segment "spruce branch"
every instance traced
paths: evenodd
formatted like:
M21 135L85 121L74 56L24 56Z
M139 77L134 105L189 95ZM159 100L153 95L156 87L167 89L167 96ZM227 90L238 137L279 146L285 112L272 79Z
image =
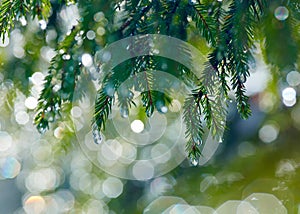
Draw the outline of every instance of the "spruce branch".
M78 34L80 28L73 28L70 34L66 36L64 40L59 44L56 51L57 55L51 60L49 69L48 74L45 79L44 88L41 93L36 111L37 113L35 117L34 122L40 132L43 133L49 128L49 123L55 121L60 114L61 108L64 103L72 102L73 98L74 91L78 76L80 75L80 65L76 58L72 58L73 54L77 52L76 42L75 38Z
M1 38L4 43L5 35L5 34L9 34L10 30L14 27L14 22L20 18L22 16L26 16L26 14L28 10L28 6L26 1L24 0L3 0L0 4L0 40Z

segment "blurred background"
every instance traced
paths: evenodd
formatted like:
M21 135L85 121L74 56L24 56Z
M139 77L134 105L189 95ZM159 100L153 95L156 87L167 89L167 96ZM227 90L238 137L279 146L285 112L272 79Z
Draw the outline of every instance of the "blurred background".
M20 19L10 36L0 43L0 188L0 213L154 213L213 213L215 209L220 213L300 213L300 141L300 105L295 98L299 92L300 74L297 70L283 71L281 78L274 78L273 73L278 71L264 63L259 45L253 52L255 60L251 67L251 76L246 83L248 94L251 98L252 116L247 120L241 120L237 113L234 99L229 104L227 123L228 128L214 157L204 166L192 167L188 160L184 160L180 165L167 174L145 181L135 181L118 178L108 174L94 165L81 150L76 137L71 117L77 121L84 121L85 103L66 106L66 111L61 120L52 125L49 131L41 135L33 124L34 113L51 58L55 55L55 44L62 39L63 35L76 25L81 13L76 5L63 6L53 3L53 12L48 22ZM107 19L101 9L95 6L91 12L93 22L82 47L81 62L88 72L94 72L92 57L94 52L93 43L102 44L106 34ZM280 19L289 14L281 14Z

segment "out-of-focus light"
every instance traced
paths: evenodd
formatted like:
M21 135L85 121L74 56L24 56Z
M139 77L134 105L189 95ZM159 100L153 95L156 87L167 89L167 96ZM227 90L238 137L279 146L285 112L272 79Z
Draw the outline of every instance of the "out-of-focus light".
M38 214L43 212L46 207L46 203L43 197L39 196L30 196L25 202L23 207L26 213L31 214Z
M97 31L96 31L99 36L102 36L106 33L105 28L104 28L100 26L100 27L97 28Z
M94 18L93 16L95 22L100 22L103 18L104 20L105 16L103 12L96 12L98 13L94 14Z
M295 89L290 87L286 87L288 88L285 88L282 92L283 103L288 107L290 107L294 105L295 105L296 101L296 96L297 94Z
M86 54L83 54L81 59L82 63L85 67L89 67L93 64L93 60L90 54L84 53Z
M41 29L44 30L47 28L47 22L44 20L40 20L39 23Z
M239 156L243 157L247 157L255 154L256 150L256 148L249 142L242 142L238 147L238 152Z
M274 16L277 17L275 18L281 21L283 21L287 19L289 15L289 12L287 8L283 6L280 6L276 8L274 12Z
M287 178L289 176L294 175L298 164L295 161L291 160L284 160L280 161L280 162L277 167L276 174L277 177L282 177Z
M282 96L284 100L291 101L295 99L296 97L296 93L295 89L294 89L290 87L286 88L282 91Z
M278 126L277 126L273 124L267 124L269 125L264 125L259 131L259 137L262 141L266 143L270 143L277 139L279 131L279 130Z
M82 113L82 112L81 108L77 106L73 106L71 110L71 115L76 118L77 118L81 117Z
M179 197L169 196L160 196L153 201L144 209L143 213L145 214L160 213L164 213L164 211L165 211L173 205L180 204L186 204L187 206L187 202L183 200L183 199ZM169 213L171 212L166 212Z
M216 208L216 213L220 214L235 213L244 213L259 214L255 208L251 203L243 201L234 200L230 200L223 203L217 210Z
M141 160L136 162L132 169L133 171L132 173L134 177L138 180L146 180L151 179L154 175L154 168L152 164L148 161Z
M300 83L300 73L296 71L292 71L288 73L286 79L286 80L290 86L294 87L295 86L299 85Z
M101 153L106 160L115 161L119 159L122 155L123 147L117 140L107 140L106 142L102 144L101 151Z
M11 148L13 141L11 135L10 135L6 132L4 132L0 131L0 152L5 152Z
M24 111L20 111L16 113L15 118L17 123L21 125L24 125L29 122L29 115Z
M27 22L24 16L23 16L19 18L19 20L22 26L26 26L27 24Z
M60 179L59 175L55 169L53 168L44 168L42 169L36 170L31 172L26 179L26 180L25 184L27 189L32 192L40 192L50 190L56 188L59 184L59 179Z
M21 165L17 159L13 157L8 157L1 163L0 164L0 175L5 178L10 179L15 177L19 174L21 169Z
M96 35L94 31L93 30L89 30L86 35L89 40L91 40L95 39Z
M107 197L112 198L116 198L122 194L123 190L123 184L120 179L112 177L109 177L104 181L102 185L103 185L103 192Z
M54 133L53 133L56 138L61 139L63 136L64 129L63 128L59 126L60 127L57 127L54 131Z
M259 105L260 110L265 112L269 112L273 110L275 102L276 102L276 97L271 93L262 93L264 94L260 94Z
M38 103L37 99L34 97L28 97L25 101L25 105L27 108L32 110L35 109Z
M140 120L134 120L131 124L131 128L133 132L137 133L141 133L144 129L144 123Z
M36 85L42 85L44 82L44 74L40 72L35 72L30 79L33 84Z
M264 193L253 193L244 200L245 201L251 203L252 206L256 209L258 213L271 213L286 214L288 213L286 209L280 200L273 195L272 194Z

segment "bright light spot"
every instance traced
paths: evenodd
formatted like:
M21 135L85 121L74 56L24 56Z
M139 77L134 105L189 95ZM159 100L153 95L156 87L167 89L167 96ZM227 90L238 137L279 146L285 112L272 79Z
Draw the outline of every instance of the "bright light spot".
M280 6L276 8L274 12L274 14L276 18L277 19L281 21L283 21L287 19L289 15L289 12L287 8L283 6Z
M91 40L95 39L96 35L94 31L90 30L89 30L86 35L89 40Z
M120 158L122 155L123 148L121 144L116 140L108 140L103 143L101 148L101 152L104 158L108 160L114 161Z
M44 74L40 72L35 72L30 79L33 84L36 85L42 85L44 82Z
M292 71L288 73L286 79L289 85L293 87L299 85L300 83L300 73L296 71Z
M100 27L97 28L97 31L96 31L99 36L103 36L104 35L106 31L105 32L105 28L104 28L100 26Z
M25 105L27 108L33 110L31 109L35 109L38 103L37 99L33 97L28 97L25 101Z
M163 212L165 211L173 205L180 204L187 204L183 199L179 197L169 196L160 196L153 201L145 208L143 213L145 214L162 213L167 213L174 214L171 212Z
M24 47L18 46L14 46L13 49L13 54L16 58L20 58L20 59L24 57L25 56L25 52L23 48Z
M10 41L8 36L6 33L4 36L4 42L1 38L0 41L0 47L7 47L8 46Z
M104 17L105 19L104 13L103 12L99 12L95 14L94 15L94 21L96 22L100 22Z
M27 22L24 16L23 16L19 18L19 20L22 26L26 26L27 24Z
M64 129L63 128L59 126L60 127L57 127L54 131L54 136L59 139L61 139L63 136Z
M108 177L103 183L103 192L107 197L112 198L116 198L122 194L123 190L123 184L120 179L112 177Z
M289 107L293 106L296 102L296 94L297 96L295 89L290 87L286 88L282 91L282 93L283 103L288 107Z
M21 165L18 160L13 157L9 157L5 159L4 160L4 161L0 163L0 175L5 178L10 179L15 177L19 174L21 169Z
M26 188L30 191L33 192L40 192L49 190L54 189L59 185L59 175L54 168L43 168L38 170L32 171L30 173L27 177L25 181Z
M154 168L151 162L145 160L141 160L136 162L132 169L133 171L133 176L138 180L146 180L151 179L154 175Z
M272 194L264 193L253 193L244 200L252 204L252 205L258 212L259 213L269 213L286 214L288 213L286 209L280 200L273 195Z
M41 29L44 30L47 28L47 22L44 20L40 20L39 23Z
M216 213L221 214L237 213L238 214L246 213L249 214L259 214L253 205L248 202L235 200L231 200L227 201L219 207L216 209Z
M140 120L134 120L131 124L131 128L133 132L137 133L141 133L144 129L144 123Z
M287 176L292 175L294 175L297 167L297 163L294 162L296 161L290 160L284 160L280 161L280 162L277 167L276 174L277 177L287 178Z
M13 141L11 135L10 135L6 132L4 132L0 131L0 152L4 152L11 148Z
M282 91L282 96L284 100L290 101L294 100L296 96L296 92L295 89L294 89L290 87L286 88Z
M70 60L71 58L70 54L64 54L62 57L63 60Z
M46 204L44 198L40 196L31 196L26 200L24 204L24 208L25 212L29 214L33 213L35 214L42 213L46 207Z
M192 4L196 4L198 2L195 0L189 0L189 3Z
M24 124L28 123L29 119L29 115L24 111L20 111L16 113L15 118L17 123L21 125L26 125Z
M82 113L82 112L81 108L77 106L73 106L71 110L71 115L76 118L77 118L81 117Z
M93 60L90 54L88 54L86 53L82 55L82 60L81 58L82 63L85 67L89 67L93 64Z
M291 107L295 105L296 103L296 99L292 99L294 100L283 100L284 105L288 107Z
M270 143L277 139L279 131L279 129L276 125L272 124L267 124L269 125L264 125L259 131L259 137L262 141L266 143Z

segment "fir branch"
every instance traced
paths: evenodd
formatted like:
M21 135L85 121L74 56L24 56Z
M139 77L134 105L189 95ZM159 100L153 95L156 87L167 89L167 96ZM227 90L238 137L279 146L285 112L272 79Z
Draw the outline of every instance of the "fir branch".
M4 43L5 35L5 34L9 34L10 30L14 27L14 22L20 18L21 16L25 16L28 9L27 2L24 0L4 0L1 2L0 9L0 40L1 38Z
M216 25L218 21L219 20L215 17L218 16L218 10L220 6L218 4L216 8L216 6L209 4L208 5L202 4L201 4L199 0L196 4L192 4L192 8L194 9L193 17L196 23L196 26L200 32L202 36L206 39L208 43L211 43L214 47L216 43L217 32Z
M80 73L79 62L71 58L76 50L76 45L77 43L75 39L78 33L80 28L73 28L70 34L58 45L57 50L57 55L51 60L48 75L45 79L44 88L40 96L38 105L36 111L37 113L35 117L34 122L41 133L44 133L49 127L49 122L55 121L60 114L60 110L65 102L71 102L73 99L74 90L77 79ZM71 59L69 62L65 62L69 60L64 57Z

